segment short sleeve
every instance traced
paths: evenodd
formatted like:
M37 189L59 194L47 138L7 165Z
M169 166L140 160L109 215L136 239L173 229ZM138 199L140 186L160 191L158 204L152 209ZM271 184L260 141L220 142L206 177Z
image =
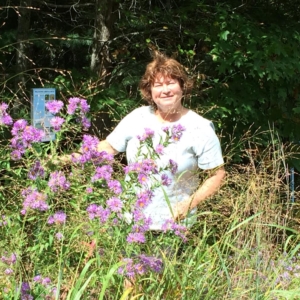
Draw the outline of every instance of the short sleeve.
M134 110L123 118L115 128L107 137L106 139L109 144L115 149L119 152L125 152L127 147L127 142L132 138L133 134L134 127L136 122L137 121L136 116L137 115L136 110Z
M197 157L198 163L199 168L206 170L215 168L224 164L220 142L214 130L214 127L211 121L203 128L198 128L196 133L195 140L194 151Z

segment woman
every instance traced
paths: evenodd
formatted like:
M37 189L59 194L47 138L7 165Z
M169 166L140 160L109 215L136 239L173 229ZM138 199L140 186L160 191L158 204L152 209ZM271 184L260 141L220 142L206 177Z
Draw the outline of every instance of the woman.
M152 218L151 230L161 230L164 223L169 219L182 220L188 225L193 224L193 216L199 203L215 193L221 185L225 175L224 165L220 144L211 122L183 106L182 99L190 90L192 85L182 65L175 60L160 54L156 56L154 60L147 65L146 71L141 80L140 85L141 95L151 106L138 107L124 118L107 138L99 143L98 150L114 154L125 151L129 163L138 160L137 154L140 144L140 139L146 129L153 131L153 145L158 146L161 140L166 134L166 126L179 134L170 145L161 149L161 156L156 162L160 167L164 167L168 163L173 162L175 169L166 174L170 180L170 185L155 190L151 203L144 210L145 215ZM209 177L199 186L199 177L197 173L200 169L208 171Z

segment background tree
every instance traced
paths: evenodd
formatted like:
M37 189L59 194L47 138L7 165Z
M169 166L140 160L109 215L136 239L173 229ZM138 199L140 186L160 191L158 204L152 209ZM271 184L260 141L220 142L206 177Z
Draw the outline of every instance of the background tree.
M120 1L113 0L91 2L83 0L75 4L71 1L63 0L58 4L53 0L46 1L32 0L21 5L18 1L9 6L1 8L2 19L6 22L1 28L0 53L4 78L1 84L3 98L7 97L13 105L26 95L29 102L29 88L44 86L57 87L59 97L63 99L71 95L80 95L87 98L91 105L97 127L110 129L111 125L106 126L108 120L119 119L141 102L137 86L146 64L151 60L151 52L159 50L177 59L186 66L188 72L195 80L196 86L193 98L186 104L214 121L218 129L230 134L234 131L237 139L251 128L263 130L273 126L279 131L281 138L288 141L299 141L300 135L299 126L294 126L300 122L299 75L300 64L299 59L299 1L244 1L170 0L166 2L158 1ZM26 56L22 56L23 62L19 67L17 51L22 45L17 20L24 5L31 14L30 23L23 27L23 42L27 40ZM23 66L21 72L26 78L26 89L16 89L13 83L17 68Z

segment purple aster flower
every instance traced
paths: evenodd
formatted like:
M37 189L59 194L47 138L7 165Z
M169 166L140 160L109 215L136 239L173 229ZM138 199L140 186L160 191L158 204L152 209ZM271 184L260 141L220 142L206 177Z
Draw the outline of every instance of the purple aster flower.
M154 135L154 131L151 129L147 128L143 129L145 130L144 134L141 136L138 135L137 137L140 141L144 141L153 137Z
M11 140L11 145L10 145L13 150L11 154L12 159L17 160L21 158L22 154L24 154L26 149L33 143L40 142L44 138L45 134L44 130L37 129L32 126L27 126L27 121L21 119L15 122L11 131L12 135L14 136Z
M150 271L159 273L160 272L161 272L163 267L163 263L161 259L151 256L147 256L143 254L134 257L134 259L130 258L124 258L122 261L126 264L118 269L118 273L127 277L132 278L136 276L137 275L142 275Z
M87 211L89 215L89 219L91 219L91 220L97 217L99 218L102 223L105 223L109 217L110 215L110 211L107 207L107 209L104 209L100 204L99 206L96 204L92 204L87 207Z
M145 216L143 212L139 207L138 209L134 209L132 212L134 222L138 222L142 220L144 220Z
M50 120L50 124L53 128L55 131L59 131L60 130L62 125L65 121L65 119L60 117L55 117Z
M68 190L70 188L70 184L67 180L65 176L62 171L56 171L50 174L50 178L48 184L52 192L56 192L60 189L64 190Z
M86 118L88 117L83 116L81 120L82 126L83 126L83 130L87 130L86 131L91 127L91 123L90 119Z
M0 113L0 125L11 125L13 124L13 120L11 116L9 114L5 113L6 114L2 114L2 117Z
M136 206L139 208L145 208L150 202L153 196L153 192L149 190L147 190L138 194L137 197Z
M145 243L146 239L144 233L139 232L135 232L133 233L129 233L129 235L127 237L126 241L129 243Z
M41 142L45 135L45 132L42 130L36 128L32 126L27 126L24 130L21 137L23 139L28 143Z
M162 128L163 131L167 133L169 132L169 126L166 126Z
M178 166L176 162L174 160L170 159L169 161L169 165L171 170L171 172L173 175L176 174L177 170L178 170Z
M108 185L109 189L115 193L116 194L118 194L122 193L122 187L119 181L115 180L110 180L109 182L108 180Z
M0 112L3 112L7 110L8 106L8 104L4 103L0 103Z
M157 173L158 172L157 170L157 166L156 162L152 159L144 159L142 162L142 172L145 172L147 174L153 173Z
M125 258L122 260L125 264L125 265L119 268L118 271L119 274L124 275L130 278L134 277L135 273L133 265L133 260L130 258Z
M63 234L61 232L57 232L55 235L55 236L57 240L61 240L63 238Z
M148 179L146 174L142 173L139 173L138 176L138 180L140 184L146 184Z
M49 209L49 207L47 203L46 204L47 195L41 193L36 190L36 189L29 188L22 191L22 195L25 199L23 203L23 211L24 215L26 213L28 209L32 209L36 210L45 211Z
M89 194L93 193L93 188L91 187L87 187L86 189L86 193Z
M147 256L143 254L142 254L138 256L138 257L140 261L144 266L144 267L149 269L154 272L159 273L161 272L163 267L163 263L162 260L156 257L152 256Z
M111 211L116 212L120 212L122 210L123 204L121 200L119 198L115 197L111 197L111 198L107 200L107 206L109 207Z
M54 224L54 223L58 225L61 224L65 224L67 216L65 212L61 211L56 212L54 215L53 215L48 218L48 224Z
M100 179L110 180L111 176L113 172L113 168L109 165L104 165L100 167L98 167L97 166L96 171L94 175L91 180L93 182L94 182Z
M22 294L23 292L27 292L30 291L30 286L28 282L22 282L21 286L21 290Z
M7 225L7 219L5 215L2 215L0 218L3 220L0 220L0 227Z
M42 276L40 275L38 275L34 277L33 280L33 281L37 283L41 283L42 281Z
M135 163L131 163L124 167L124 171L126 175L127 174L131 172L140 172L142 169L142 164L138 162L133 162Z
M67 106L67 112L69 115L73 115L78 107L78 106L80 102L80 98L74 97L69 99L69 104Z
M88 112L89 112L90 107L88 104L86 99L76 98L78 97L74 97L69 99L69 103L67 107L67 113L71 115L75 114L75 113L78 108L81 114L85 114Z
M17 120L13 125L13 127L11 131L11 132L13 136L19 135L19 132L23 132L27 126L27 121L23 119L21 119Z
M48 277L44 277L46 278L43 278L41 284L42 282L42 285L46 286L46 287L50 285L51 281L52 280Z
M89 215L89 217L91 220L95 218L97 213L98 205L96 204L91 204L86 208L88 209L86 209Z
M45 172L43 167L41 165L39 160L36 160L34 164L29 171L28 176L28 178L32 180L36 180L39 177L44 177Z
M58 100L54 100L52 101L47 101L45 105L45 106L50 113L55 114L59 113L60 112L64 105L62 101Z
M14 150L11 152L11 156L12 160L20 160L22 158L22 154L25 152L18 150Z
M143 264L139 262L139 263L134 264L133 269L134 267L135 273L137 273L139 275L143 275L145 274L147 270Z
M4 273L7 275L11 275L15 272L10 268L6 268L8 269L5 269Z
M81 112L84 114L88 113L90 109L90 104L89 106L86 99L80 99L80 104Z
M162 155L164 150L164 146L160 144L158 144L155 148L155 152L160 155Z
M14 253L13 253L9 256L11 257L6 257L4 254L1 258L1 261L6 264L8 265L12 265L16 263L17 259L17 255Z
M82 149L82 152L86 152L92 150L96 150L99 143L99 139L97 137L89 135L85 134L87 135L83 135L83 141L81 149Z
M179 141L182 136L183 132L184 130L185 132L185 128L180 124L176 124L178 125L174 125L171 129L171 134L173 141Z
M99 139L93 136L89 135L84 135L83 138L83 142L81 148L82 155L76 157L72 158L73 162L78 163L84 164L88 162L92 162L95 165L110 163L114 160L113 155L107 153L107 152L103 151L99 152L98 149Z
M182 225L176 223L174 220L170 219L171 220L166 220L162 226L162 230L165 232L169 231L173 231L175 235L179 236L184 242L188 241L186 236L187 232L188 231L186 227Z
M13 123L13 121L11 117L7 112L6 109L7 111L8 105L5 103L0 103L0 126L3 125L12 125Z
M32 295L28 294L24 293L26 294L21 294L21 300L34 300L34 297Z
M167 186L169 186L172 182L172 181L166 174L162 174L161 178L162 182L162 185Z

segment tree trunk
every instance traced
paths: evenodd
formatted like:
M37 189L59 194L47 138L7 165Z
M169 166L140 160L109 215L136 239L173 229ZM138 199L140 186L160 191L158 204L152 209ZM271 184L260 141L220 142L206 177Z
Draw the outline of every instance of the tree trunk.
M100 78L105 78L109 74L110 70L111 63L109 55L108 43L112 36L112 32L114 20L114 9L116 5L115 0L95 0L95 10L96 12L95 17L93 41L91 60L90 68L93 72L97 72Z

